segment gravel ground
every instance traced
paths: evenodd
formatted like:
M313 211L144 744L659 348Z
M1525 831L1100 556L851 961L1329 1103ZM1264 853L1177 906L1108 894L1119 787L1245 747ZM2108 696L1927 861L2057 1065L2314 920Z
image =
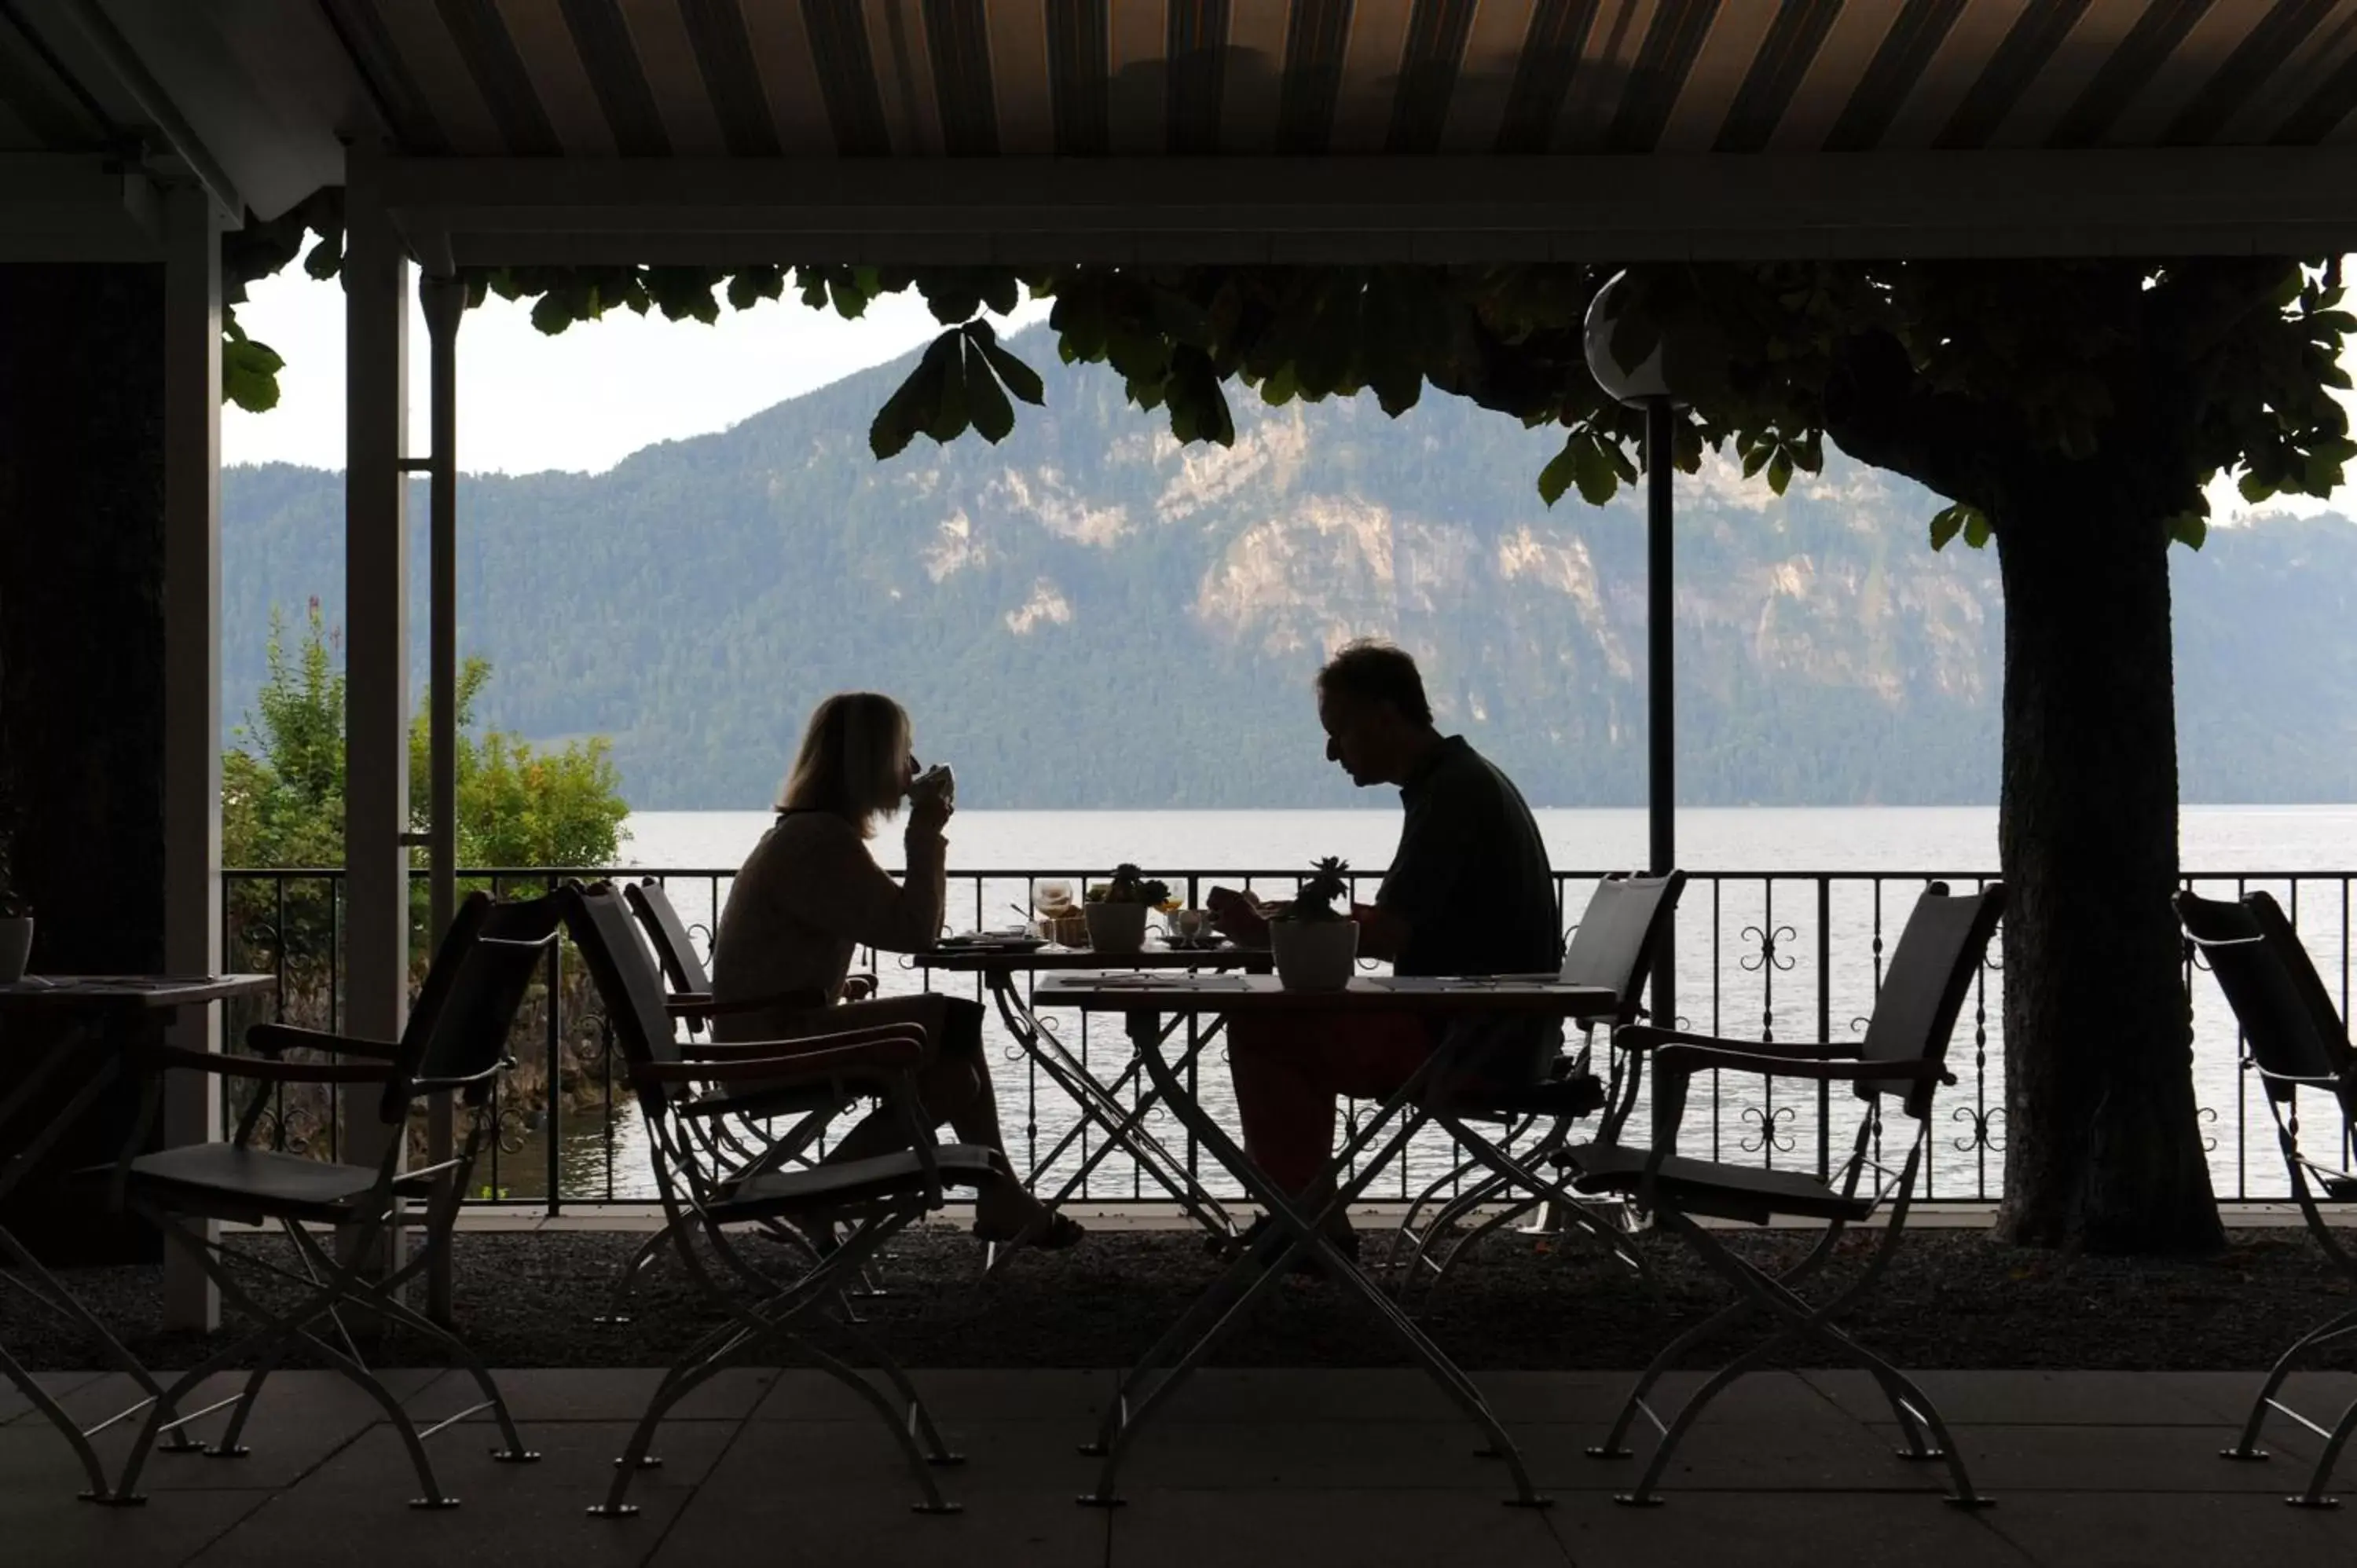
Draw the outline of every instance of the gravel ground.
M2264 1367L2295 1334L2349 1305L2349 1294L2302 1232L2244 1230L2220 1256L2194 1261L2120 1260L2007 1249L1971 1230L1912 1234L1878 1288L1846 1322L1865 1340L1909 1367L2244 1369ZM1109 1367L1127 1363L1209 1283L1216 1267L1192 1234L1172 1231L1099 1231L1067 1254L1019 1256L994 1280L980 1277L980 1248L953 1230L905 1233L886 1254L879 1272L890 1295L861 1307L905 1364L941 1367ZM1667 1337L1723 1304L1730 1294L1666 1237L1647 1240L1666 1299L1658 1307L1625 1270L1577 1245L1551 1251L1524 1240L1494 1240L1460 1270L1426 1320L1434 1337L1469 1368L1627 1369L1642 1365ZM510 1233L459 1236L456 1313L468 1341L494 1367L659 1365L713 1319L673 1262L644 1283L632 1323L598 1325L615 1268L641 1238L625 1233ZM1273 1291L1218 1350L1214 1362L1234 1366L1388 1366L1405 1359L1370 1312L1321 1280L1296 1279ZM55 1370L96 1364L88 1347L16 1291L0 1291L0 1338L25 1365ZM161 1270L122 1267L70 1271L69 1285L111 1325L155 1321ZM128 1341L150 1366L186 1367L203 1353L196 1336L149 1333ZM1797 1256L1807 1238L1750 1231L1733 1240L1755 1260ZM439 1364L430 1342L398 1337L371 1358L390 1364ZM271 1237L242 1243L282 1264L291 1254Z

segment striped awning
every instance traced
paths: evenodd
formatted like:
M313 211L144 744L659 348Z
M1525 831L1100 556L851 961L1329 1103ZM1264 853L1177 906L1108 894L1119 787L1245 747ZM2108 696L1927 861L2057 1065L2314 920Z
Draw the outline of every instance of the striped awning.
M113 170L178 157L234 213L276 214L323 183L352 182L345 147L371 149L386 209L428 265L662 260L1271 259L1756 255L2292 252L2357 248L2357 0L0 0L0 196L22 210L121 215Z
M1645 154L2330 144L2350 138L2357 94L2357 0L317 0L402 153L423 156L985 157L993 156Z

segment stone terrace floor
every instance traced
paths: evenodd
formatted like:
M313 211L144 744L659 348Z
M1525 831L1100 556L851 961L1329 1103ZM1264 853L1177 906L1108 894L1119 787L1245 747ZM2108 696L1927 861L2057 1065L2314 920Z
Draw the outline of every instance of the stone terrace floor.
M969 1464L939 1474L963 1514L920 1518L889 1435L842 1390L806 1370L733 1373L694 1396L657 1444L666 1462L633 1487L643 1514L623 1522L587 1517L655 1372L535 1369L500 1376L539 1465L504 1467L488 1461L489 1428L468 1423L428 1442L457 1510L411 1511L414 1477L376 1408L329 1372L287 1371L270 1382L238 1461L159 1455L149 1466L144 1509L105 1509L74 1500L80 1474L55 1432L0 1385L0 1562L54 1568L81 1564L498 1564L910 1563L1082 1565L1423 1564L1909 1564L2347 1563L2357 1560L2357 1514L2287 1509L2319 1444L2278 1418L2268 1430L2272 1463L2237 1466L2217 1458L2255 1383L2249 1373L1975 1371L1924 1374L1996 1509L1967 1514L1942 1506L1939 1472L1893 1460L1887 1415L1862 1373L1762 1374L1738 1385L1686 1444L1665 1507L1627 1509L1610 1500L1635 1471L1585 1457L1627 1383L1618 1373L1489 1371L1477 1376L1555 1505L1542 1513L1505 1508L1499 1467L1473 1456L1472 1433L1418 1372L1378 1369L1211 1369L1200 1374L1138 1442L1113 1512L1076 1506L1094 1470L1075 1450L1114 1384L1107 1371L933 1370L913 1374ZM86 1423L130 1402L121 1377L67 1372L49 1383ZM470 1402L451 1373L391 1373L411 1410L426 1418ZM2293 1402L2314 1414L2357 1398L2357 1376L2323 1374L2295 1383Z

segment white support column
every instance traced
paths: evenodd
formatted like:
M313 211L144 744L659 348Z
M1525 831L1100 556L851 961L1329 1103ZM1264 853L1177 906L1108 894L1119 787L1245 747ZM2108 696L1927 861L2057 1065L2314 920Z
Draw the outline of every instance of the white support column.
M356 147L348 157L344 279L347 306L347 787L344 1031L387 1040L399 1036L406 1016L409 956L408 820L408 541L404 508L410 265L393 225L376 196L374 158ZM350 1163L374 1163L395 1131L379 1121L379 1090L365 1085L347 1087L341 1101L339 1157Z
M167 194L164 334L165 721L163 789L165 840L165 968L176 975L210 972L221 962L220 389L221 311L219 218L202 188L184 184ZM213 1141L221 1134L218 1083L199 1074L176 1073L167 1083L163 1131L167 1146ZM174 1248L166 1249L164 1313L167 1327L210 1331L219 1326L219 1294L199 1268ZM186 1011L174 1025L175 1044L210 1052L221 1047L220 1007L205 1006ZM215 1221L186 1221L212 1235Z

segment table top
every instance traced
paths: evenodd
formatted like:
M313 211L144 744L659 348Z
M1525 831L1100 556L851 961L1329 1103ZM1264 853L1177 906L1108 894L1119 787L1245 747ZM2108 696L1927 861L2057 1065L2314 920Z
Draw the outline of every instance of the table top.
M1340 992L1288 991L1271 974L1192 976L1144 974L1049 976L1033 993L1034 1006L1066 1006L1086 1011L1156 1012L1160 1014L1369 1011L1453 1015L1476 1013L1574 1018L1616 1011L1620 1000L1609 988L1543 980L1501 978L1357 976Z
M917 963L925 967L952 972L1011 971L1058 972L1241 970L1265 974L1274 965L1269 950L1234 947L1174 949L1153 943L1134 953L1120 954L1052 945L1031 950L976 949L935 949L913 955Z
M268 973L231 973L217 975L61 975L30 976L10 985L0 985L0 1009L104 1005L150 1009L169 1008L274 990L277 979Z

